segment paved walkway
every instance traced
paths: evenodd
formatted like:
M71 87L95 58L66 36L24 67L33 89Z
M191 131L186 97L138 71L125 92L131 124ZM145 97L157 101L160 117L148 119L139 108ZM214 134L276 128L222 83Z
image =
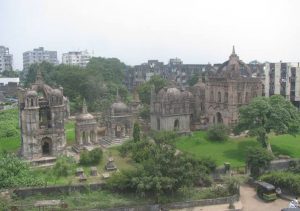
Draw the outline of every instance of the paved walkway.
M234 204L236 209L241 209L241 207L243 211L279 211L283 208L284 208L288 207L289 201L281 200L283 199L278 199L272 202L265 202L257 197L255 189L249 186L245 185L242 185L240 189L241 194L240 201ZM220 205L214 205L210 206L198 207L183 209L180 211L228 211L228 204L224 204Z
M241 195L240 199L243 205L243 211L279 211L283 208L287 208L289 203L290 202L280 199L278 199L272 202L265 202L257 197L255 189L249 186L243 185L240 190L241 191Z

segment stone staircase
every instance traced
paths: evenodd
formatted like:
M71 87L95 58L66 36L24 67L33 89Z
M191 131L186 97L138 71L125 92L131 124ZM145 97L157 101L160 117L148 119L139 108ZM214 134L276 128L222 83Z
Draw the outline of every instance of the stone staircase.
M111 140L111 139L104 137L106 138L102 138L100 141L100 145L104 148L108 148L114 146L120 145L130 137L126 137L122 139L115 139Z

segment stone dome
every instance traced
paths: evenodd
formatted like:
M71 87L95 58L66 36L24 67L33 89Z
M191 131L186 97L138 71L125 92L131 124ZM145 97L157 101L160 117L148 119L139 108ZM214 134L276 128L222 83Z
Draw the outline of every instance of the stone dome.
M76 119L77 121L81 121L94 120L94 116L89 113L82 113L76 117Z
M129 111L128 107L125 103L121 102L116 102L112 104L111 109L112 109L114 113L127 113Z
M38 95L36 91L32 90L28 91L27 90L26 96L29 97L36 97Z
M185 100L190 97L192 97L192 94L190 92L182 90L181 92L178 88L172 87L170 88L164 88L159 91L157 97L159 101L180 101Z
M52 91L52 95L57 96L62 96L62 94L61 90L57 89L53 89Z

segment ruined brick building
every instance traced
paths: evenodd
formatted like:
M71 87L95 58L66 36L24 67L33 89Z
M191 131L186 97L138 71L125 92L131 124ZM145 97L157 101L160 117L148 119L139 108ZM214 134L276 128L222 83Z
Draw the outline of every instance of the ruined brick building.
M57 89L51 87L44 83L40 71L38 71L35 83L33 83L29 89L19 89L19 108L21 135L21 156L26 159L35 159L43 157L47 157L56 156L62 154L66 144L66 140L64 126L64 120L66 108L65 104L66 100L63 95L63 91L62 87Z
M233 51L229 58L229 60L220 65L217 70L207 71L205 77L199 79L197 84L190 88L190 91L180 91L176 88L171 88L160 90L158 93L151 96L151 128L155 130L178 130L178 122L179 124L179 131L183 132L185 131L199 129L204 129L214 124L221 123L230 126L232 126L238 122L238 111L240 106L246 105L250 102L252 98L262 95L262 83L260 78L254 77L252 75L252 71L249 65L240 60L233 46ZM167 114L171 117L165 118L166 114ZM158 121L163 118L163 123ZM184 124L184 128L180 127Z

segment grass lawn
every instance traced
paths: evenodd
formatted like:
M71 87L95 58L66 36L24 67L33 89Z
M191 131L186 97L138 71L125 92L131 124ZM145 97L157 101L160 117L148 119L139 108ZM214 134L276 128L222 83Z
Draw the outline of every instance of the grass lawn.
M260 145L255 138L243 138L229 139L228 141L219 143L206 140L206 132L200 131L195 133L191 136L183 136L177 139L176 144L177 148L182 151L187 152L193 155L198 158L207 156L212 158L216 161L218 166L223 165L224 162L229 162L233 166L237 167L245 165L245 156L247 147ZM286 155L293 157L300 157L300 136L295 137L288 135L283 135L279 136L271 136L270 139L273 151L275 155L281 154Z
M19 140L21 140L19 135L16 136L15 136L4 138L0 138L0 151L15 152L19 149L21 145L21 141Z
M72 145L75 141L75 122L70 120L66 122L65 123L65 130L67 142L67 145Z

